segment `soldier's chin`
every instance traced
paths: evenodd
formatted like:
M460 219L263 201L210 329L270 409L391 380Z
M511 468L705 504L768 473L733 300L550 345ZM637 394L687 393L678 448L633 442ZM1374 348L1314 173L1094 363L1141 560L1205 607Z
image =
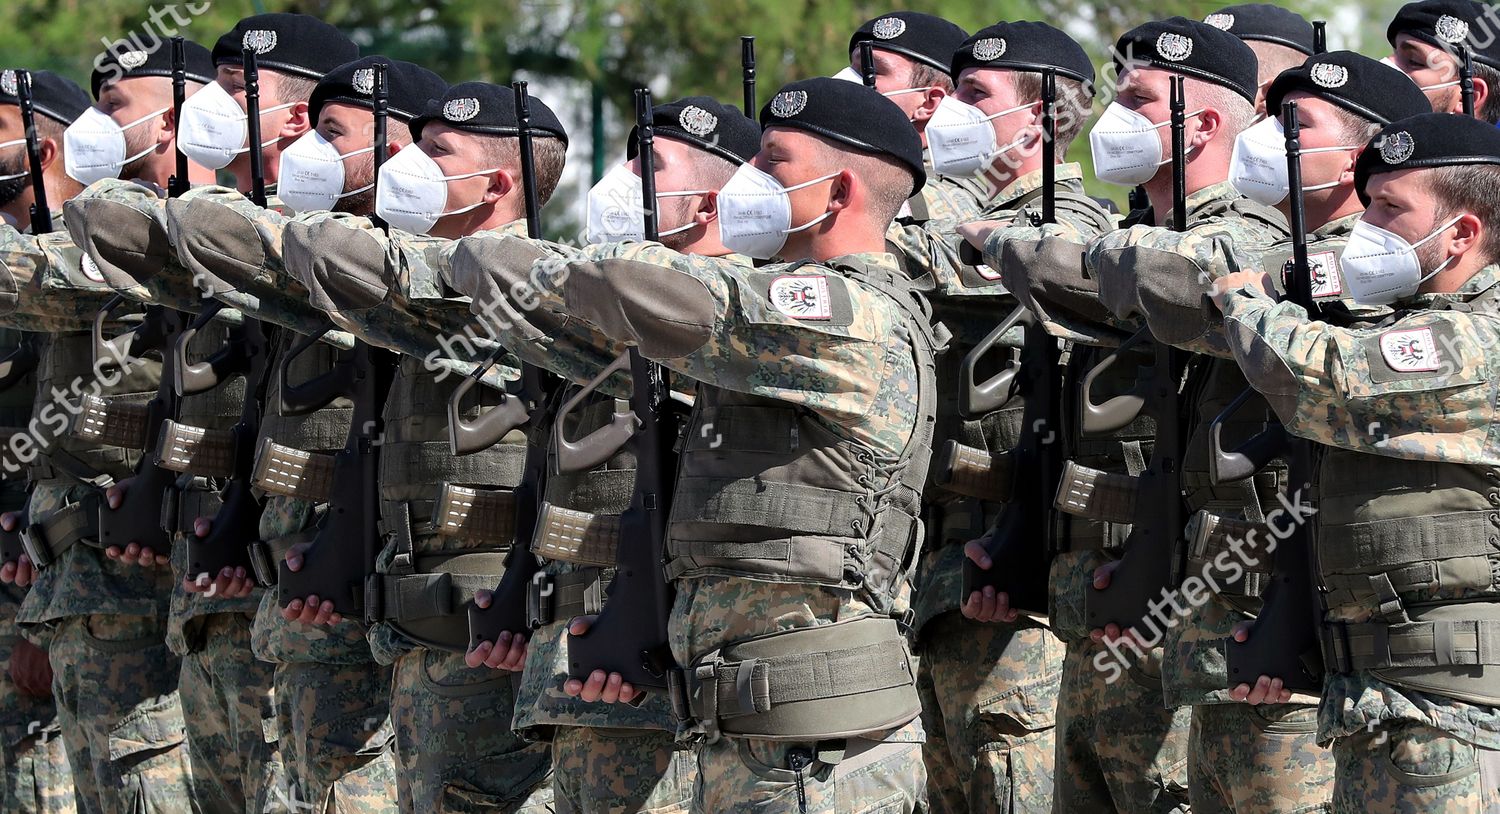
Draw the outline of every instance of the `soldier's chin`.
M29 175L24 177L0 181L0 207L6 207L15 202L30 185ZM0 173L9 174L4 168L0 168Z
M368 190L340 198L334 204L332 208L334 212L359 216L369 216L374 213L375 195L373 190Z

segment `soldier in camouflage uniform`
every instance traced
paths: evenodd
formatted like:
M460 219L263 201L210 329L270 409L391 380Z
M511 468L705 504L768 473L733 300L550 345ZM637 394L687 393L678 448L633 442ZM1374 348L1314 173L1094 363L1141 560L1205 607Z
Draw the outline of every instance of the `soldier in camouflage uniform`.
M75 795L52 696L52 672L46 651L21 636L15 621L27 587L13 582L18 563L7 562L0 569L0 617L0 737L0 809L22 812L75 812ZM0 328L0 356L10 367L0 379L0 409L6 446L0 478L0 512L15 512L24 508L28 492L27 462L14 450L24 449L36 384L36 352L45 338L40 334ZM29 229L33 189L18 105L0 105L0 142L9 146L0 155L0 213L14 218L18 228ZM38 136L61 145L62 122L40 117L37 123ZM48 175L62 176L63 163L54 158ZM65 178L48 178L48 193L52 192Z
M1458 47L1467 47L1473 59L1474 116L1492 124L1500 122L1500 37L1495 36L1500 19L1496 17L1493 6L1473 0L1417 0L1402 7L1387 28L1386 36L1392 47L1391 63L1411 77L1427 95L1435 112L1463 113Z
M1284 71L1302 64L1315 50L1315 34L1312 24L1294 11L1267 3L1249 3L1224 7L1206 16L1203 22L1233 34L1247 44L1257 57L1257 85L1255 105L1257 116L1267 116L1266 92L1272 81Z
M202 661L220 673L210 684L218 695L204 696L205 703L233 706L233 696L260 697L254 713L268 739L282 743L285 772L245 795L268 810L290 810L308 804L339 811L395 810L383 690L389 677L372 668L362 631L350 626L335 633L282 617L274 592L257 592L250 573L227 569L227 574L183 575L182 589L201 596L184 602L188 618L213 613L207 620L244 629L208 637ZM168 232L168 208L133 187L105 183L92 190L83 204L93 215L83 224L89 248L101 268L128 277L137 255L166 252L166 278L211 292L240 313L285 327L282 341L289 346L299 333L314 334L330 326L293 289L256 279L227 281L228 272L244 271L253 277L280 259L272 256L248 270L242 260L256 255L247 251L219 256ZM301 15L272 14L246 18L220 40L213 59L219 65L216 92L230 93L229 105L243 106L243 82L237 69L240 46L248 42L260 50L263 134L279 134L263 150L268 181L278 178L280 152L311 126L306 106L322 73L357 55L355 46L332 27ZM301 449L330 449L342 444L349 407L347 400L299 418L282 416L276 378L271 381L261 433ZM284 547L314 520L317 502L272 493L261 516L260 533L269 548ZM207 139L187 151L216 165L227 162L244 191L252 187L244 150ZM332 336L298 359L291 375L300 381L328 368L343 336ZM170 204L192 212L192 204L228 196L244 202L240 194L210 185ZM251 671L250 652L261 661L275 663L274 675L258 681L226 674L240 665ZM246 741L254 738L250 706L241 715L226 708L216 721L242 721L237 729ZM212 506L203 506L192 530L202 538L212 533ZM202 739L229 735L211 718ZM348 135L369 140L367 121ZM271 213L245 205L259 216Z
M1496 292L1500 290L1500 245L1488 226L1500 217L1500 134L1483 122L1428 113L1387 124L1360 156L1354 169L1356 189L1368 207L1341 255L1344 278L1356 301L1394 309L1376 325L1313 321L1297 304L1276 302L1264 274L1252 270L1223 277L1215 294L1236 359L1294 433L1326 447L1317 468L1316 576L1323 600L1321 638L1326 674L1318 725L1320 741L1332 740L1335 759L1334 812L1492 811L1500 795L1500 683L1496 682L1494 506L1500 502L1492 440L1495 401L1488 371L1497 343ZM1256 704L1286 701L1280 677L1261 676L1254 687L1239 687L1235 695Z
M925 129L945 98L954 94L954 82L949 73L949 59L967 36L966 30L945 19L920 12L896 11L863 23L849 39L850 65L836 76L855 82L863 82L861 43L870 41L876 76L875 89L903 110L918 133L924 147L924 165L929 174L928 183L909 200L901 215L917 222L965 222L979 215L986 188L974 178L943 176L934 172Z
M591 704L563 690L569 679L567 639L571 614L559 611L527 641L515 728L552 738L556 803L559 812L688 811L696 769L690 754L673 746L676 724L668 697L653 694L640 706ZM692 97L653 107L657 196L662 202L660 233L662 244L682 253L734 259L719 239L715 196L732 175L759 150L759 126L736 109L706 97ZM596 377L623 348L585 324L536 307L498 319L481 305L505 300L506 292L530 280L530 253L513 265L502 238L478 235L460 242L450 276L454 287L474 297L475 313L519 356L581 385ZM554 592L564 592L585 573L613 566L612 554L567 549L563 511L588 512L594 525L614 522L627 505L634 476L634 454L622 450L601 468L577 475L552 474L548 484L547 507L531 549L549 554L546 566ZM597 242L641 239L642 233L640 168L637 161L616 168L589 192L591 239ZM611 392L613 379L590 396L591 400L563 429L566 438L579 438L607 420L619 391ZM506 648L482 642L469 660L498 666ZM582 605L584 615L595 609L564 596L553 599L557 608ZM607 501L593 497L600 492L611 495Z
M546 745L526 743L509 725L517 688L512 676L464 663L470 636L466 608L476 591L499 583L510 538L492 539L456 531L442 499L445 486L473 489L504 502L518 485L526 451L526 433L513 428L485 448L455 455L449 445L448 404L455 390L496 347L447 343L469 325L468 302L445 291L440 274L445 245L473 233L525 233L524 200L516 136L518 121L511 89L470 81L426 96L409 129L414 143L381 169L377 213L391 225L389 234L372 229L368 220L330 215L301 216L287 225L284 237L287 266L309 289L314 303L357 338L402 353L383 411L385 436L380 447L381 521L388 539L376 562L368 596L380 596L379 607L365 609L376 659L394 665L391 696L400 801L403 811L480 810L533 814L551 810L550 761ZM566 134L555 115L539 100L531 101L539 200L549 199L565 166ZM490 370L485 394L459 417L468 421L499 403L498 393L516 370ZM438 212L414 212L409 203L425 188L443 190Z
M143 398L156 388L160 364L107 351L98 357L88 327L112 291L64 232L30 238L6 228L0 234L0 259L20 295L5 324L51 334L40 352L34 421L39 426L27 447L33 489L27 506L28 556L9 574L18 585L35 580L17 617L25 635L47 645L54 674L53 690L80 808L87 811L141 810L185 812L190 793L190 774L182 714L176 690L179 663L165 645L165 620L170 592L167 575L127 565L101 551L96 528L105 487L132 470L137 452L126 447L92 443L65 435L85 396ZM38 121L71 122L89 106L88 95L76 86L51 78L38 83ZM13 89L14 78L0 74L0 90ZM2 521L14 528L22 518L9 514ZM69 194L55 199L60 204L79 187L70 179Z

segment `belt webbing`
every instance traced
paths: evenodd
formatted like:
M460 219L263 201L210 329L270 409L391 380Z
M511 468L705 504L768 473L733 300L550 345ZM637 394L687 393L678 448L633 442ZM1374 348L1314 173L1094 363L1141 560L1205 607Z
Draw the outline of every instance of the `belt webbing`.
M21 542L28 556L36 568L43 568L55 562L71 547L80 542L99 547L97 526L100 507L102 502L99 496L91 493L79 501L58 510L44 520L31 524L21 531Z
M1423 622L1386 623L1325 623L1322 633L1324 659L1330 670L1341 672L1370 669L1488 665L1500 664L1500 620L1436 620Z

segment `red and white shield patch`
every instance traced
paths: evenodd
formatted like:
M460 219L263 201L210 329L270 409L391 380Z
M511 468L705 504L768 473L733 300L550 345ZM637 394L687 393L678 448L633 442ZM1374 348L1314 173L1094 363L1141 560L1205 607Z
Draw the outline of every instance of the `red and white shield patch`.
M1391 369L1400 372L1429 372L1438 370L1440 366L1439 350L1431 327L1390 331L1379 336L1379 344L1384 360Z
M828 282L823 275L786 275L775 278L770 284L768 294L772 303L780 313L798 319L831 319L833 315Z
M1340 296L1343 290L1340 275L1338 271L1336 252L1328 251L1308 255L1308 264L1311 277L1311 292L1314 297L1327 297Z

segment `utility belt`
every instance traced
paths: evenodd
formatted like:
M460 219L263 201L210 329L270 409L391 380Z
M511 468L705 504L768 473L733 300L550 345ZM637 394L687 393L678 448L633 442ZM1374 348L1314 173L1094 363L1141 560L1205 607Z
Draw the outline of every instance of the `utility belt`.
M686 724L679 738L694 743L712 743L724 736L782 741L844 739L901 727L919 715L920 705L915 687L914 666L906 641L894 620L882 617L865 617L831 624L783 631L733 642L702 655L691 666L673 675L671 691L675 714Z
M81 543L102 550L103 546L99 542L98 522L100 507L105 504L102 493L90 492L77 502L61 508L42 521L31 523L20 530L20 543L35 568L42 569L56 562L73 546Z

